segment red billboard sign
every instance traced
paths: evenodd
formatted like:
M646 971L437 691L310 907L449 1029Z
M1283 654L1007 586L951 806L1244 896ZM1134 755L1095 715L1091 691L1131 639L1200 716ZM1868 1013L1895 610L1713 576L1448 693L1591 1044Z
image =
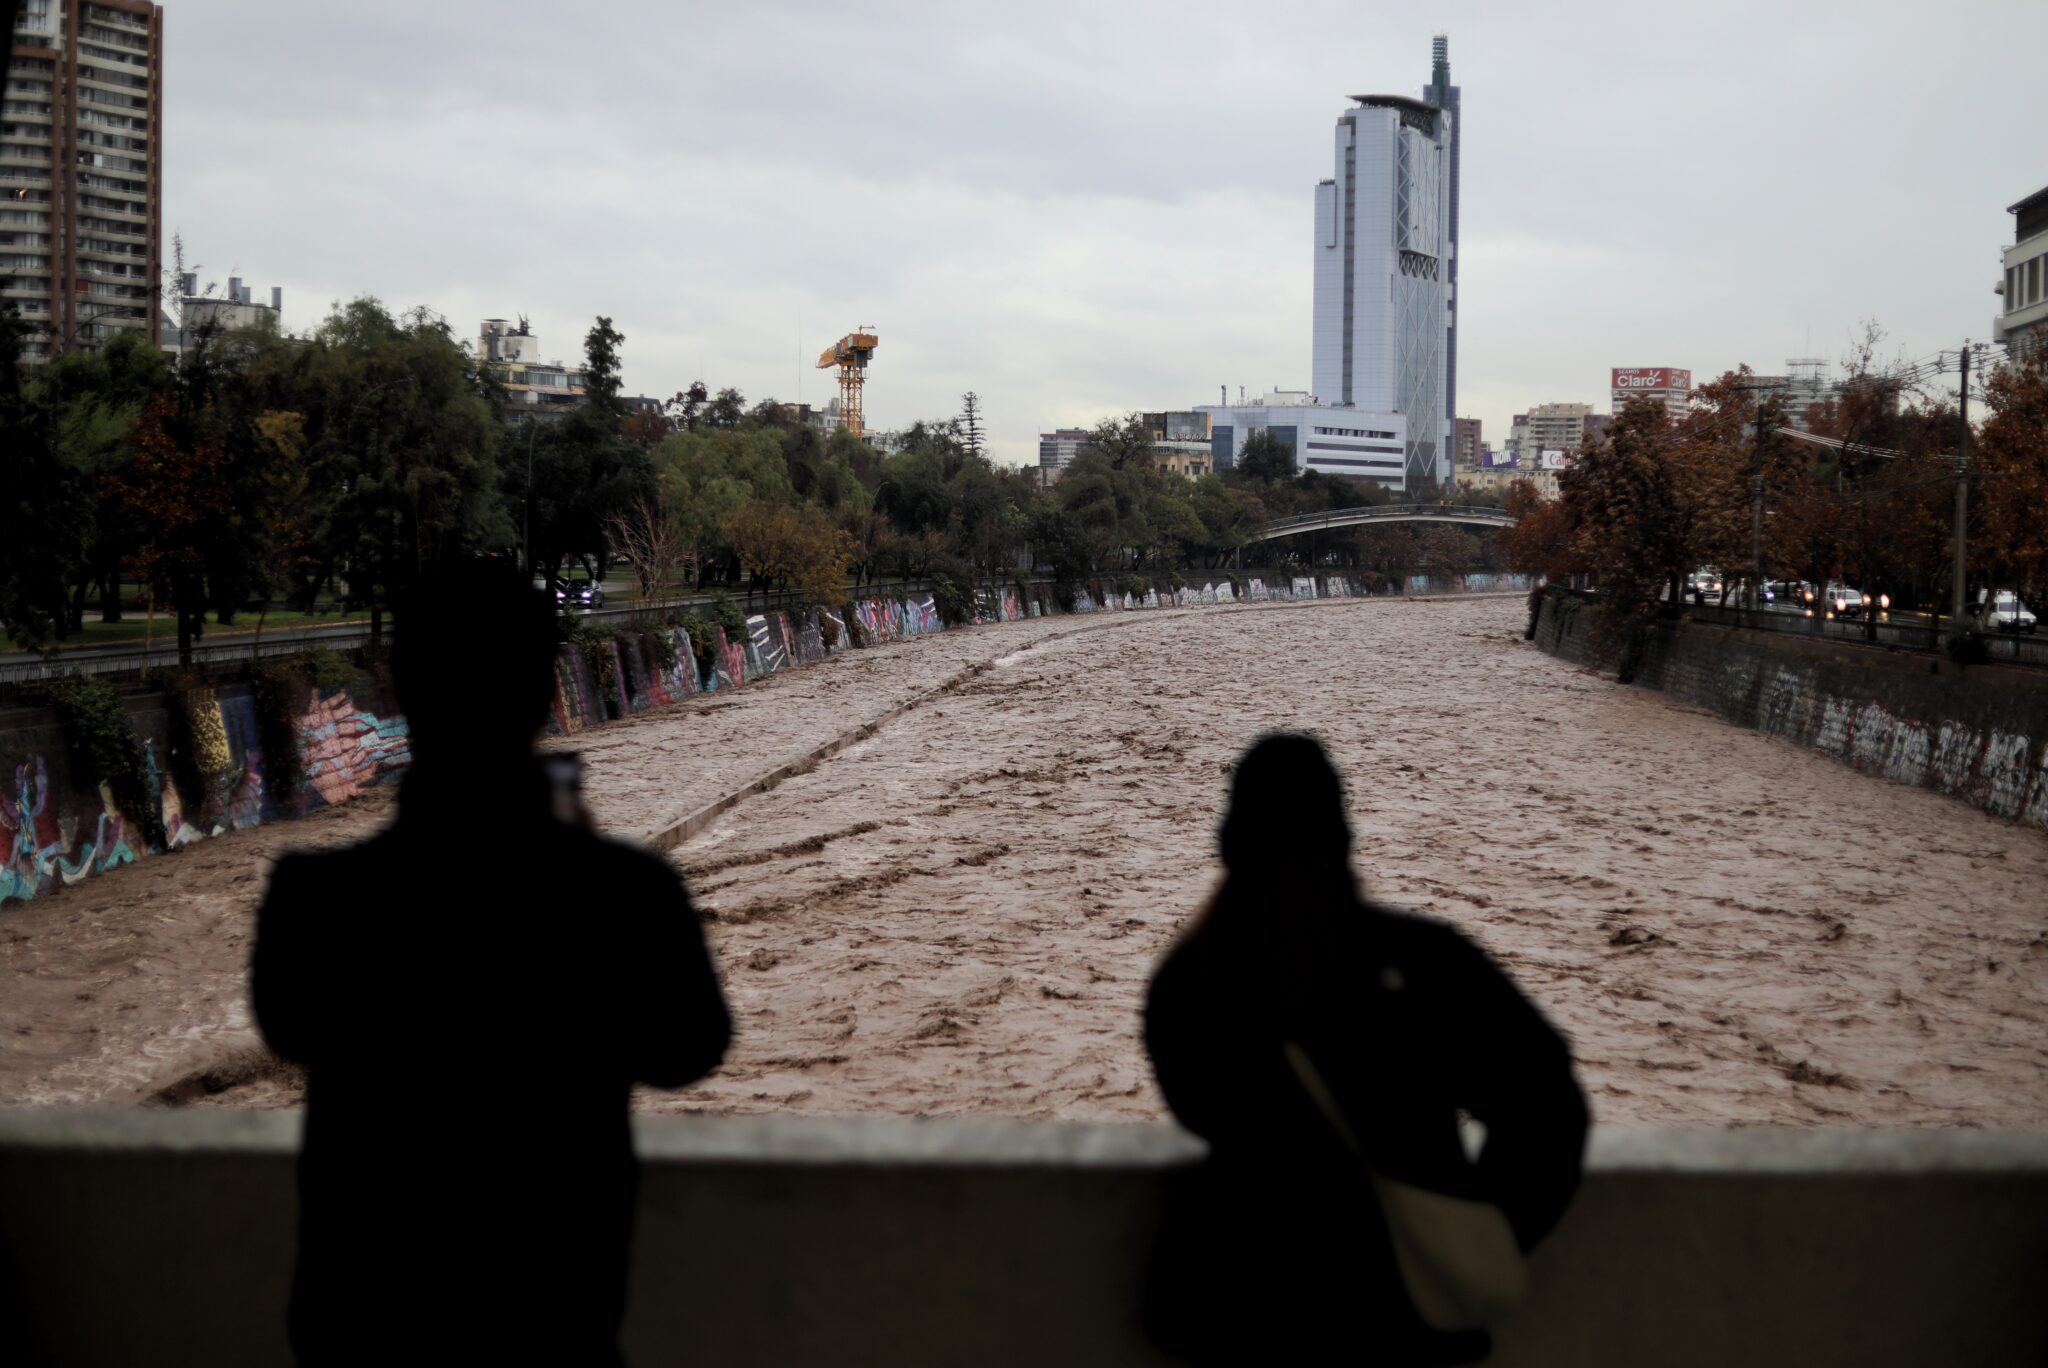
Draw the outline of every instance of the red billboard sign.
M1690 370L1665 367L1648 368L1615 368L1611 370L1611 388L1618 392L1669 389L1690 390Z

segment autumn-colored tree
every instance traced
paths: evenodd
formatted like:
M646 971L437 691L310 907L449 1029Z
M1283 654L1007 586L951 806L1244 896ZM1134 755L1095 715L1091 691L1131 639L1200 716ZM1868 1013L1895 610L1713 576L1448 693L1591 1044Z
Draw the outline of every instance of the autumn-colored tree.
M1509 568L1518 573L1541 576L1552 582L1562 582L1589 569L1579 550L1577 533L1568 506L1560 499L1546 499L1531 480L1517 479L1507 489L1505 507L1516 523L1496 533L1497 541Z
M643 494L624 509L612 515L609 526L612 544L629 558L643 598L654 598L691 560L695 551L690 529L671 495L665 492Z
M750 590L779 583L823 602L836 603L846 600L845 577L854 550L851 541L822 510L809 506L797 508L756 499L745 503L726 516L725 532L741 565L751 574Z
M1669 455L1675 443L1665 407L1652 399L1632 399L1598 439L1560 477L1561 496L1577 536L1576 552L1596 577L1603 609L1595 621L1594 634L1617 648L1619 672L1624 681L1632 678L1664 592L1673 594L1692 561Z
M1971 565L1981 584L1991 588L2013 588L2030 597L2048 587L2048 434L2048 338L1992 369L1983 388L1989 415L1971 446L1971 463L1978 477L1973 493L1974 515L1969 544Z
M153 600L175 613L180 664L190 666L194 642L201 633L208 600L206 577L212 546L227 534L235 503L225 447L207 422L183 410L172 396L158 396L145 404L135 432L136 455L130 467L108 477L111 495L143 532L125 559L125 568L145 585Z

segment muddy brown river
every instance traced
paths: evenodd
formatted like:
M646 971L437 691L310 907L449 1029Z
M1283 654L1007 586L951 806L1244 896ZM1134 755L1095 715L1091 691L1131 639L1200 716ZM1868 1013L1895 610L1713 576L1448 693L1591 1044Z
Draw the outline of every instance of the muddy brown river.
M696 1088L639 1099L651 1111L954 1114L1142 1120L1163 1114L1139 1044L1138 1013L1149 968L1218 876L1212 841L1230 759L1262 730L1314 729L1347 775L1362 879L1377 897L1452 921L1496 954L1571 1039L1598 1120L1607 1124L2041 1126L2048 1092L2048 838L1551 659L1521 640L1520 598L1319 603L1051 619L963 631L863 652L578 736L596 816L620 832L646 833L870 718L923 698L868 739L735 808L675 852L707 916L739 1030L727 1064ZM389 816L385 797L318 818L226 837L0 913L0 1102L123 1102L161 1095L250 1107L294 1102L296 1080L266 1065L249 1027L240 978L264 863L284 847L357 838ZM977 663L989 668L947 692L931 692Z

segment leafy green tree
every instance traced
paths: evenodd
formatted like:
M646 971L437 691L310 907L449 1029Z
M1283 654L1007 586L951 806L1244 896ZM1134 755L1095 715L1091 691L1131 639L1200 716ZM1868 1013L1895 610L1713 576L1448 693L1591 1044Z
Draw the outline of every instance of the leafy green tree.
M514 464L504 472L508 503L515 505L530 496L532 515L529 556L533 567L550 578L559 577L564 562L578 558L597 579L607 574L614 551L612 532L621 516L659 496L656 460L645 445L626 435L624 406L620 400L619 350L625 338L601 315L585 338L585 401L525 436L532 449L533 488L526 491L524 463Z
M795 502L779 438L772 432L702 427L669 437L656 450L654 460L677 505L694 550L701 587L713 581L735 582L740 568L725 528L729 514L752 499L784 504Z
M49 500L46 516L62 525L75 551L68 561L71 582L66 624L72 631L81 628L87 593L97 591L103 621L121 620L120 559L137 530L121 519L107 481L134 459L133 431L146 402L170 389L172 376L167 356L137 330L117 333L102 349L72 351L44 365L29 386L37 402L47 409L65 480L65 495Z
M269 411L299 412L318 525L314 576L340 576L348 605L371 612L373 637L380 636L385 609L450 559L515 546L519 536L498 484L498 429L485 378L441 318L421 309L395 320L375 298L363 297L337 307L306 345L280 361L263 392Z
M1139 413L1133 412L1120 419L1105 419L1097 424L1081 447L1081 452L1092 452L1100 456L1112 470L1149 467L1152 462L1152 451L1156 444L1154 435Z
M1295 454L1292 448L1269 429L1261 429L1249 435L1237 457L1234 468L1245 482L1256 485L1271 485L1287 483L1296 479Z

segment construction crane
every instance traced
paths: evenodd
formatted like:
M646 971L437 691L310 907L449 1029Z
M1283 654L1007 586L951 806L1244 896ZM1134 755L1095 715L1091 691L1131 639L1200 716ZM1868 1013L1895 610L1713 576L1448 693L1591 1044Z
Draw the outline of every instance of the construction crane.
M816 369L837 368L839 373L840 408L843 425L856 439L863 436L862 388L865 382L865 372L878 345L878 338L868 324L861 329L847 334L821 354Z

